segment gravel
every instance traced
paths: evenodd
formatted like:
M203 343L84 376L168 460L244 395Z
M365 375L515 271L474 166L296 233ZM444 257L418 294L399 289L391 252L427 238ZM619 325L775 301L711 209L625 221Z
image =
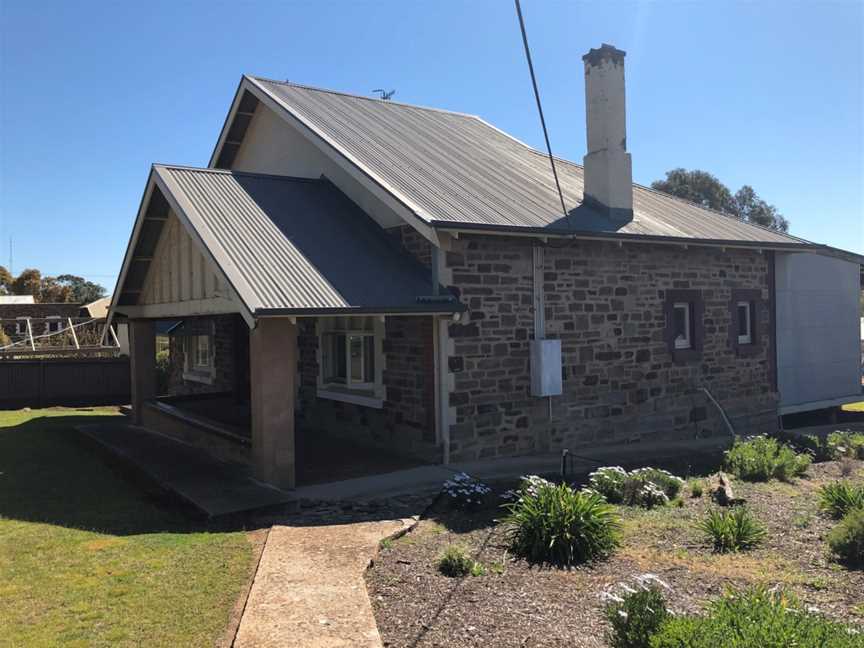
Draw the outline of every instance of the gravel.
M623 507L624 537L622 548L610 559L594 566L566 570L532 567L508 554L502 527L495 520L503 514L496 493L482 510L471 513L449 510L440 499L411 532L385 546L367 573L367 585L384 646L587 647L606 646L601 593L640 574L654 573L672 588L667 597L671 608L680 612L699 612L709 600L718 596L730 585L738 587L753 583L781 584L794 590L805 603L816 607L827 615L864 628L864 571L849 571L830 560L824 539L834 522L818 514L818 486L841 477L839 462L812 465L807 478L787 483L748 484L734 481L736 491L770 531L762 547L745 553L717 555L693 527L709 505L707 497L689 498L685 488L683 508L671 506L651 511ZM451 579L436 572L435 560L450 543L462 545L487 568L484 576ZM864 482L864 462L856 462L854 479Z

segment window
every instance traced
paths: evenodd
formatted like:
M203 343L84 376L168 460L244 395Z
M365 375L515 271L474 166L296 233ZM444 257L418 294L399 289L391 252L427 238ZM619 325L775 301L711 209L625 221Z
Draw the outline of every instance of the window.
M58 332L62 330L61 324L59 316L49 316L46 322L45 329L46 333L54 333Z
M319 321L320 337L320 354L318 396L376 407L383 407L383 386L381 378L383 366L383 321L373 317L325 318Z
M733 289L729 305L729 344L738 356L750 356L762 353L762 347L759 336L760 313L762 309L762 294L760 289Z
M18 317L16 323L16 334L21 335L27 335L28 331L27 326L27 322L29 318L25 317Z
M209 369L211 365L210 340L209 335L199 335L194 337L194 365L196 369Z
M691 304L684 302L676 302L673 306L673 336L675 349L689 349L692 347L691 312Z
M666 291L665 312L665 337L668 348L675 362L685 362L698 360L701 356L703 344L704 330L703 320L704 304L700 290L671 289Z
M738 327L737 336L739 344L752 344L752 303L745 301L737 301L736 313L738 322Z
M213 383L215 360L213 350L213 333L212 322L208 325L200 325L191 330L189 335L184 336L183 341L184 368L183 375L184 380L209 384Z

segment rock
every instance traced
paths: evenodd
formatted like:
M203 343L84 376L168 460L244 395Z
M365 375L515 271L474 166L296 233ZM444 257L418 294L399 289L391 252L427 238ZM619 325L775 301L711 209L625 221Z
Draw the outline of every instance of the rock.
M711 492L714 500L721 506L732 506L744 503L744 498L736 498L733 491L730 480L724 472L721 471L716 474L712 480Z

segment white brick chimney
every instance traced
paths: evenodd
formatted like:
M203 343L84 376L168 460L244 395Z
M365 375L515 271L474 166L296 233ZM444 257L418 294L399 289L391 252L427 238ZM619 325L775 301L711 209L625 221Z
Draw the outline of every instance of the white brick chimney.
M587 135L587 153L584 158L584 200L586 204L602 212L618 223L628 222L633 219L632 173L631 156L626 150L626 128L624 62L625 52L605 43L598 49L591 49L583 58L585 75Z

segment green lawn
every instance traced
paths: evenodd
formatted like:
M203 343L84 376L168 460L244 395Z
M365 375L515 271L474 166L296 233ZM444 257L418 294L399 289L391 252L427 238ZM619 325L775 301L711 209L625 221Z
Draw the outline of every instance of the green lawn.
M853 412L864 412L864 402L858 402L850 404L845 405L841 406L844 411Z
M211 646L222 637L236 601L253 569L253 545L244 531L223 531L194 521L174 509L154 503L143 489L125 480L94 453L76 439L72 425L116 414L116 409L77 410L54 408L30 411L0 412L0 641L0 646Z

